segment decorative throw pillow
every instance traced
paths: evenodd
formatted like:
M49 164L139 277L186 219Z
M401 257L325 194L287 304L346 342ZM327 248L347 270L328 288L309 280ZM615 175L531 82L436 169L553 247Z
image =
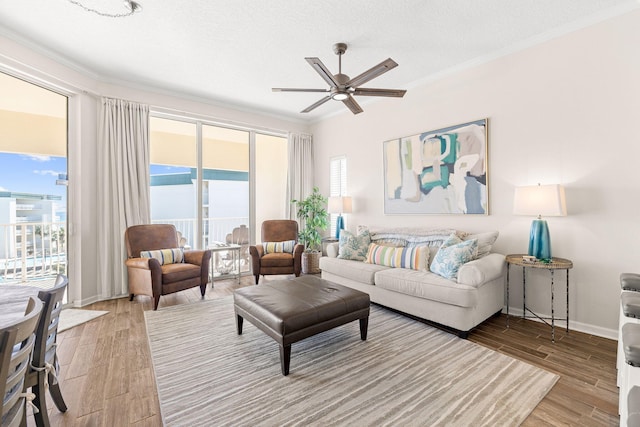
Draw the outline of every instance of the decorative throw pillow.
M342 259L361 261L364 261L367 255L367 251L371 242L368 230L363 231L362 233L356 236L346 230L341 230L339 240L339 252L337 258Z
M154 258L158 260L161 265L177 263L181 263L184 262L184 253L182 248L172 248L168 249L164 249L147 251L140 251L140 257L145 258Z
M431 264L430 269L432 272L451 280L457 279L458 271L462 265L472 260L477 252L477 239L463 241L459 238L452 234L448 239L444 241Z
M290 241L274 242L263 242L263 246L265 250L265 254L274 253L293 253L296 242L295 240L288 240Z
M429 250L427 246L404 247L398 247L379 245L372 243L369 247L365 262L372 264L381 265L398 268L405 268L417 270L421 270L426 269L428 258Z
M478 242L477 253L474 258L475 259L481 258L489 254L491 251L493 243L496 241L499 233L498 231L493 231L491 232L487 232L476 234L471 234L464 237L465 242L467 240L477 239Z

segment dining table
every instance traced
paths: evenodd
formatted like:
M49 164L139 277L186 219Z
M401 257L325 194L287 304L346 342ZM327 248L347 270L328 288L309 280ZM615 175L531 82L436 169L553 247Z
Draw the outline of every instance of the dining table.
M30 297L38 298L38 294L42 289L34 286L24 285L0 285L0 328L3 328L19 320L24 316L27 306Z

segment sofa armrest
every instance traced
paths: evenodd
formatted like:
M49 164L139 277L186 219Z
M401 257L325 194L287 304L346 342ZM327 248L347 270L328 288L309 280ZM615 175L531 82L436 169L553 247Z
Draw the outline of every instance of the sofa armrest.
M457 281L458 283L477 287L483 284L496 279L504 275L505 269L505 256L501 254L492 253L481 258L466 263L459 268Z
M328 244L327 243L326 250L327 256L333 258L337 258L339 251L339 243L337 242L333 242Z

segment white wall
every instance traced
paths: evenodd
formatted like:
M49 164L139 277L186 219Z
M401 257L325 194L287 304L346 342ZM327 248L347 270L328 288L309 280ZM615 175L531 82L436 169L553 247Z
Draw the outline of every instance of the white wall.
M69 133L69 210L68 214L70 223L69 252L70 301L79 306L88 304L100 299L97 278L97 263L98 243L96 239L96 231L98 227L96 205L99 196L97 182L97 117L99 96L115 97L148 104L152 109L193 114L227 123L248 125L274 131L308 132L308 127L303 121L297 122L257 113L226 108L222 105L213 105L202 100L181 98L171 93L158 93L142 88L132 88L121 84L105 83L99 77L75 64L70 64L37 46L27 46L0 35L0 70L59 91L70 96Z
M348 112L313 125L316 182L326 195L329 190L329 158L345 154L348 160L348 192L354 199L349 229L355 230L358 224L396 226L448 226L468 231L499 230L500 234L494 250L505 254L526 252L531 218L514 216L512 210L514 186L539 183L560 183L566 186L568 216L548 218L554 255L574 260L574 267L570 272L570 317L571 327L614 338L618 317L620 272L640 272L639 254L636 243L640 240L640 224L638 220L640 181L634 177L640 155L640 143L637 128L640 110L640 31L640 12L636 11L410 89L402 100L391 99L364 105L364 113L355 116ZM382 141L469 121L489 117L489 216L383 215ZM527 301L537 312L550 313L549 273L537 270L527 278ZM522 272L511 269L511 308L522 310ZM565 309L563 275L556 273L556 316Z

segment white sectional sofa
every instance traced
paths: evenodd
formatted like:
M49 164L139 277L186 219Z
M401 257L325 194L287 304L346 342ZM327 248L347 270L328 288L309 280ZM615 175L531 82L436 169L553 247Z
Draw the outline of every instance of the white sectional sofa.
M323 279L347 286L369 294L372 302L412 315L444 327L465 338L470 330L488 318L502 310L504 305L505 255L491 253L491 246L498 236L497 232L482 233L473 235L457 230L411 229L372 229L368 231L371 244L398 247L428 246L428 260L418 269L392 267L351 259L340 254L342 248L349 256L346 239L341 234L341 243L331 243L327 248L327 256L320 259L321 275ZM477 239L478 249L472 260L461 265L454 280L448 279L428 270L441 245L453 232L464 241Z

